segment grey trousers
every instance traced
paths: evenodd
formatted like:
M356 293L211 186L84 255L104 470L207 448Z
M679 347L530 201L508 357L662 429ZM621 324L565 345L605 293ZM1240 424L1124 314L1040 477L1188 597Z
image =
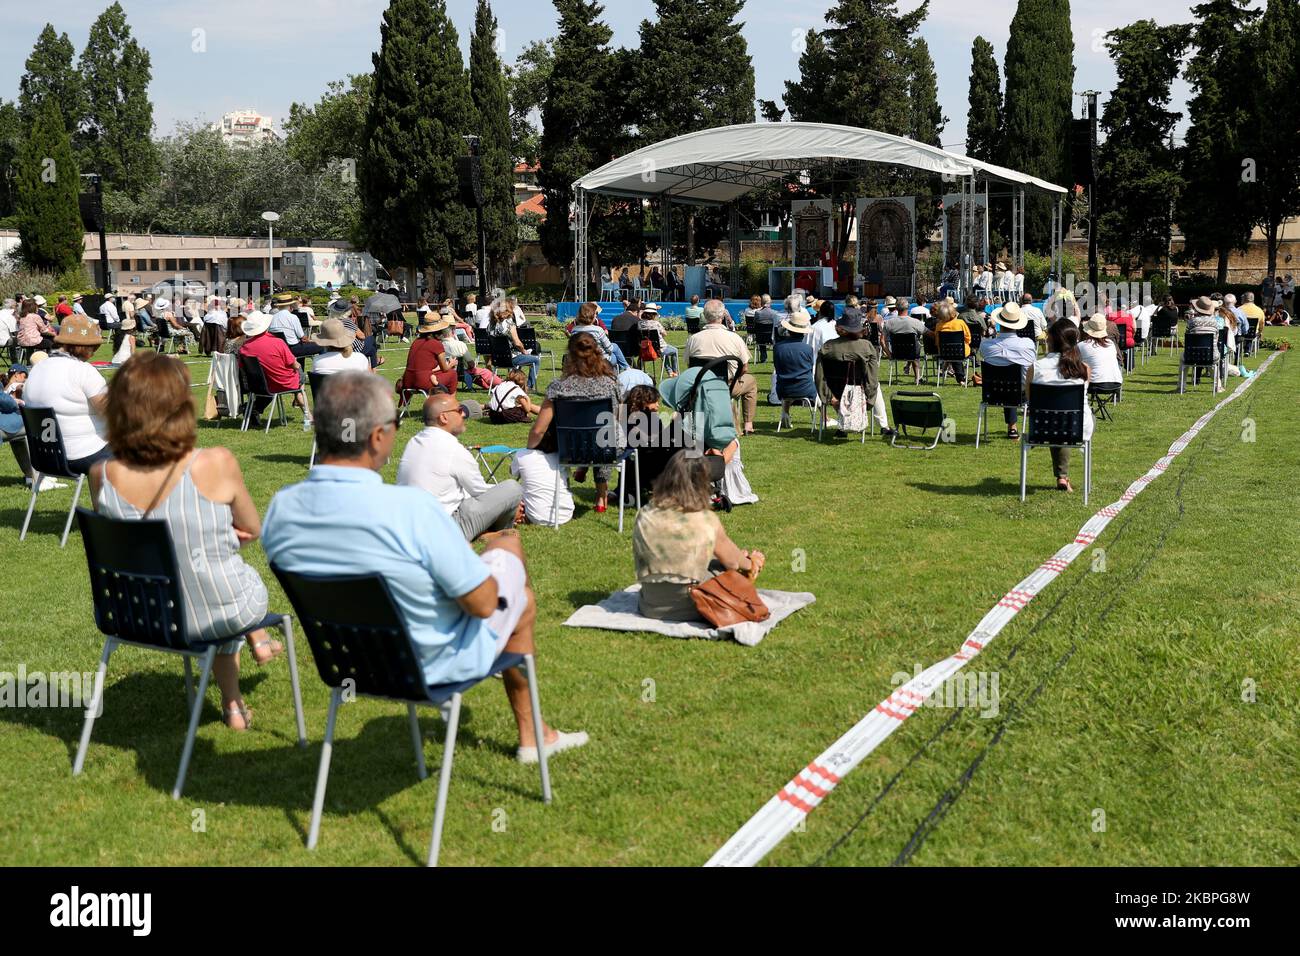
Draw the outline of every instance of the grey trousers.
M25 438L25 432L21 430L15 433L0 431L0 435L5 443L10 445L15 459L24 476L30 478L34 475L30 461L28 445Z
M485 532L505 530L513 527L515 514L523 496L523 489L519 482L512 479L497 483L479 497L463 500L453 517L467 540L471 542Z

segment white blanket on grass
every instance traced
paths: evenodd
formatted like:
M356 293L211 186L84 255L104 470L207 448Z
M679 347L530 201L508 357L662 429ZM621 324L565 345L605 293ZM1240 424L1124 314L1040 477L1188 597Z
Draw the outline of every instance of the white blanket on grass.
M778 623L798 610L815 602L815 595L807 592L791 592L762 589L757 590L771 612L769 618L761 623L745 622L721 630L702 622L665 622L642 616L638 610L639 585L633 585L626 589L615 592L598 604L582 606L564 622L565 626L624 631L646 631L679 638L698 638L710 640L733 639L744 646L756 646Z

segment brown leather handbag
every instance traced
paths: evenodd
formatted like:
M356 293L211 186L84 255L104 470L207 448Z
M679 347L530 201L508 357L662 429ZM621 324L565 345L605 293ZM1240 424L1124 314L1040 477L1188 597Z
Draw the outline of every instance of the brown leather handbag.
M758 593L752 579L740 571L729 570L720 573L698 585L691 587L689 592L698 612L704 619L717 628L729 627L742 622L762 622L770 616L770 611Z

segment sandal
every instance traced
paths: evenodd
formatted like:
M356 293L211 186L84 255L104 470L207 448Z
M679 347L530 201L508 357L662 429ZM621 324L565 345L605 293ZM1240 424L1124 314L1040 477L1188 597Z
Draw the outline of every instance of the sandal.
M263 640L249 643L255 662L260 666L266 665L281 655L284 650L284 645L278 640L269 637ZM265 656L258 656L259 649L270 647L270 653Z
M1007 437L1011 440L1018 440L1020 436L1019 432L1014 426L1008 429Z
M241 701L234 701L223 706L223 721L228 728L239 732L243 732L251 729L252 719L252 711ZM235 726L231 719L238 717L242 722L242 726Z
M1067 492L1073 492L1073 488L1068 478L1058 478L1057 483L1057 490Z

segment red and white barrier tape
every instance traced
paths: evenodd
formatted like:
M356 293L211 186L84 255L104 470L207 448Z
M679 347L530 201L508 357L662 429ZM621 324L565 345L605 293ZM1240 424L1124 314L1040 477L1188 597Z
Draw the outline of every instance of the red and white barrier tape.
M1132 483L1118 501L1101 509L1088 520L1072 540L1004 595L976 626L956 653L926 669L898 688L800 772L748 820L704 865L709 866L751 866L757 864L811 812L836 785L969 661L979 654L1032 599L1065 571L1074 560L1087 549L1122 510L1155 479L1159 477L1221 409L1245 393L1277 357L1275 352L1262 363L1255 376L1244 381L1229 395L1199 418L1144 475Z

